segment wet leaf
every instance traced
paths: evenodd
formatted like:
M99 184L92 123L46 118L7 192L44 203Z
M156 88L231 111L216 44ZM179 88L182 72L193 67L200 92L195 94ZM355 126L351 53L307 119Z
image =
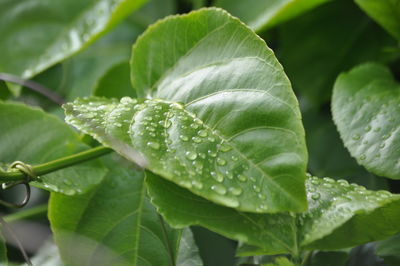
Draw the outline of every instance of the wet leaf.
M377 175L395 179L400 179L400 163L399 159L400 151L400 117L395 114L400 114L400 84L396 81L388 68L382 65L373 63L369 63L354 68L350 71L339 76L335 84L332 102L332 109L333 117L344 144L358 163Z

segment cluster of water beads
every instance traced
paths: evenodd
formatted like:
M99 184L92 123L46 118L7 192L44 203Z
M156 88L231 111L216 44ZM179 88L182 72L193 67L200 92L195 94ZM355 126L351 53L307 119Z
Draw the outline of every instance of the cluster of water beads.
M258 210L263 212L266 208L265 199L267 198L256 178L245 174L250 167L240 160L240 156L229 144L222 140L217 131L211 129L204 125L202 121L192 114L185 111L182 105L158 100L146 100L140 109L147 114L142 116L135 115L135 120L131 128L131 133L138 132L144 132L141 138L146 138L146 144L148 148L144 155L153 160L157 160L156 164L162 167L165 172L171 172L173 181L190 189L206 192L209 190L216 194L219 201L224 204L233 207L238 207L240 203L239 197L244 193L241 183L252 181L254 185L249 185L260 199ZM140 123L140 128L137 128L137 123Z

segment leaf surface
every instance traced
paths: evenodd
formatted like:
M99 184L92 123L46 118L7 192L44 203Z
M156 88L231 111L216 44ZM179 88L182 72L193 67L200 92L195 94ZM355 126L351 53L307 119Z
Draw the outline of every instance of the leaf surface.
M383 176L394 179L400 179L400 117L396 114L400 114L400 84L394 80L394 78L387 67L379 64L369 63L354 68L350 71L339 76L335 84L332 100L332 108L333 118L343 141L345 145L353 157L357 159L358 163L377 175Z
M181 240L180 238L179 246L178 255L176 263L177 266L202 266L204 265L202 261L200 256L198 247L197 246L190 228L185 228L182 233Z
M245 1L237 0L216 0L215 5L225 9L229 12L238 17L255 31L260 31L274 26L302 14L315 7L328 1L329 0L272 0L268 1L260 0L249 0Z
M221 145L222 140L231 147L234 158L222 158L233 166L223 170L233 172L238 164L235 158L244 158L239 162L250 169L237 169L235 175L244 174L249 179L254 179L255 184L243 186L243 198L249 198L241 201L244 205L239 207L243 210L256 211L261 207L260 200L254 197L255 193L246 193L252 185L268 188L265 211L272 212L287 210L297 211L304 210L306 204L304 188L305 171L307 160L307 155L298 103L291 89L290 83L273 53L260 38L238 20L222 10L212 8L199 10L186 15L170 17L153 25L141 36L133 47L131 63L132 70L131 75L133 85L140 97L149 97L167 100L174 103L181 103L185 111L199 119L201 125L213 131L212 136L217 138ZM185 134L196 142L196 130L201 134L199 128ZM181 146L191 145L192 141L180 141ZM263 188L254 188L256 192L264 191ZM181 149L178 152L186 152L189 150ZM245 207L246 203L256 205ZM222 173L229 179L230 174ZM269 145L258 145L266 142Z
M30 78L58 62L83 49L111 28L142 4L144 0L113 0L63 1L49 1L41 0L23 1L3 0L0 5L0 33L2 37L0 43L0 50L5 51L0 59L0 71L15 74L24 78Z
M240 255L289 253L296 254L301 250L306 249L333 250L385 238L398 232L400 228L397 222L400 216L399 208L400 196L391 194L386 191L373 192L354 184L350 184L343 180L336 181L328 178L321 179L314 177L308 178L306 182L309 206L309 211L297 215L285 213L275 214L260 214L240 212L234 209L215 205L166 180L147 172L147 182L152 203L157 206L158 210L171 225L177 227L184 227L190 225L200 225L228 237L261 248L249 248ZM349 231L351 231L351 239L349 239Z
M109 171L102 184L87 194L71 197L53 193L50 200L49 217L53 233L63 261L68 265L174 265L180 237L180 230L172 230L159 216L147 198L143 178L143 173L135 169L127 162L115 157L107 156L105 160Z
M396 0L382 0L378 1L368 0L355 0L356 3L371 17L375 20L392 35L400 41L400 1Z
M14 103L0 102L0 162L10 164L15 161L21 161L25 163L33 165L43 163L80 152L89 148L89 147L81 142L77 133L71 128L56 117L45 113L41 110L37 108L32 108L22 104ZM93 160L74 166L68 167L40 177L37 181L31 182L32 185L45 189L71 195L77 193L84 193L96 185L100 183L107 170L99 160Z
M400 234L398 234L394 236L385 240L378 242L377 246L376 247L376 253L379 257L384 258L385 262L387 265L392 266L398 265L400 262Z
M214 129L185 108L183 105L162 100L138 100L125 97L119 102L113 99L91 97L77 100L64 106L66 113L66 121L81 130L93 136L105 145L110 146L125 157L199 195L219 204L252 212L278 212L284 210L302 210L306 204L302 204L303 180L296 180L296 173L303 174L299 169L303 162L300 157L302 149L292 131L285 134L285 122L271 132L262 128L247 137L240 138L236 142L226 138L218 131ZM252 140L246 141L250 136L261 141L265 137L271 140L282 139L282 142L268 144L269 150L264 148L254 149L251 145ZM290 153L294 147L298 150Z

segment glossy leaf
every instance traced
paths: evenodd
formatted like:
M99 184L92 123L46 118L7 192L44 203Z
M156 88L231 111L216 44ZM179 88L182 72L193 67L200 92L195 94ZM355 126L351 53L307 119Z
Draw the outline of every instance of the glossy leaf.
M396 82L389 69L382 65L370 63L359 66L346 73L341 74L336 81L332 101L332 111L334 120L345 145L350 152L352 156L356 158L359 163L375 174L395 179L400 179L400 117L395 114L400 114L400 84Z
M29 107L23 104L0 102L0 162L10 164L17 160L31 165L43 163L80 152L89 148L89 147L81 142L77 133L56 117L45 113L41 109ZM100 183L107 171L99 160L93 160L70 167L39 177L37 181L31 182L32 185L52 191L56 191L65 194L71 195L77 193L85 193L94 186Z
M287 210L297 211L305 209L305 199L303 183L307 157L303 130L297 101L291 89L290 84L281 66L271 51L262 40L238 20L220 9L211 8L192 12L186 15L170 17L157 23L148 29L138 40L133 48L131 64L132 70L132 82L139 96L157 98L182 103L185 110L199 119L201 124L214 131L220 141L224 141L240 153L239 158L245 158L245 165L250 164L253 168L247 171L231 168L227 170L248 175L256 175L254 185L268 187L269 180L276 184L275 189L269 188L266 211L271 212ZM243 197L249 197L243 204L250 201L257 206L248 208L241 205L240 209L251 211L260 207L260 200L246 194L250 185L245 185ZM188 137L195 137L196 127ZM235 159L223 158L235 164ZM268 143L268 145L257 145L257 143ZM278 196L275 191L282 191Z
M289 253L296 254L302 249L334 250L376 240L381 239L400 231L400 227L397 222L400 216L399 208L400 202L400 196L384 191L373 192L354 184L348 184L345 180L336 181L328 178L320 179L312 176L306 180L309 208L307 212L297 215L284 213L278 214L255 214L242 212L213 204L166 180L147 172L147 182L152 203L157 206L158 210L171 225L177 227L184 227L190 225L200 225L226 236L260 248L247 248L239 253L240 255L271 254ZM348 233L351 229L351 239Z
M272 130L262 128L258 131L250 130L255 134L231 139L226 137L188 110L183 105L162 100L138 100L125 97L119 101L93 97L85 99L78 99L71 103L64 105L66 112L66 121L84 132L90 134L105 145L109 146L127 158L177 184L189 189L194 193L220 204L246 211L257 212L278 212L284 210L302 210L306 204L302 204L303 183L294 175L303 173L299 169L301 165L302 148L296 135L287 127L290 122L278 122L280 114L275 113L275 118L268 119L268 114L265 118L276 125ZM262 148L255 149L249 145L253 140L282 139L277 145L268 144L269 149ZM253 116L262 118L255 108ZM280 104L275 103L271 109ZM252 141L245 139L252 137ZM140 157L135 151L140 152Z
M24 78L30 78L58 62L83 49L105 32L109 30L144 2L144 0L120 0L114 1L110 0L70 1L51 1L37 0L25 1L3 0L0 5L0 33L2 37L0 43L0 50L5 51L0 59L0 71L15 74Z
M330 101L333 85L340 72L349 69L355 65L372 60L386 61L390 59L390 54L386 51L388 47L397 45L389 35L365 15L352 1L344 0L334 0L310 12L305 15L287 23L279 29L279 45L277 49L277 54L285 69L293 85L293 89L309 104L320 106Z
M103 96L109 98L121 98L125 96L136 97L135 90L132 88L129 77L130 70L128 62L123 62L116 65L108 70L105 75L102 76L94 90L93 94L97 96Z
M356 3L370 16L375 20L383 27L392 35L400 41L400 19L399 21L400 13L400 2L397 0L382 0L378 1L370 0L355 0Z
M102 184L95 189L84 195L69 197L53 193L50 200L49 217L55 240L63 260L68 265L174 265L177 254L180 235L180 230L173 230L164 222L147 199L143 178L143 173L136 170L120 158L114 158L108 155L106 159L109 172Z
M315 7L328 1L329 0L272 0L268 1L262 0L249 0L245 1L239 0L216 0L215 5L225 9L229 12L238 17L245 23L250 26L253 30L258 31L264 30L271 27L293 18Z

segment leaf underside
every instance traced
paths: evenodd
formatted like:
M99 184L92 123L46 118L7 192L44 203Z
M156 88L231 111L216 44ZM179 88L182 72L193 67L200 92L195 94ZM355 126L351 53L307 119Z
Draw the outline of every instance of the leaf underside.
M355 159L356 158L358 163L370 171L378 175L394 179L400 179L400 116L396 115L400 113L400 84L394 80L394 78L387 67L374 63L369 63L357 67L346 73L341 74L335 83L332 101L332 112L335 123L345 145Z

